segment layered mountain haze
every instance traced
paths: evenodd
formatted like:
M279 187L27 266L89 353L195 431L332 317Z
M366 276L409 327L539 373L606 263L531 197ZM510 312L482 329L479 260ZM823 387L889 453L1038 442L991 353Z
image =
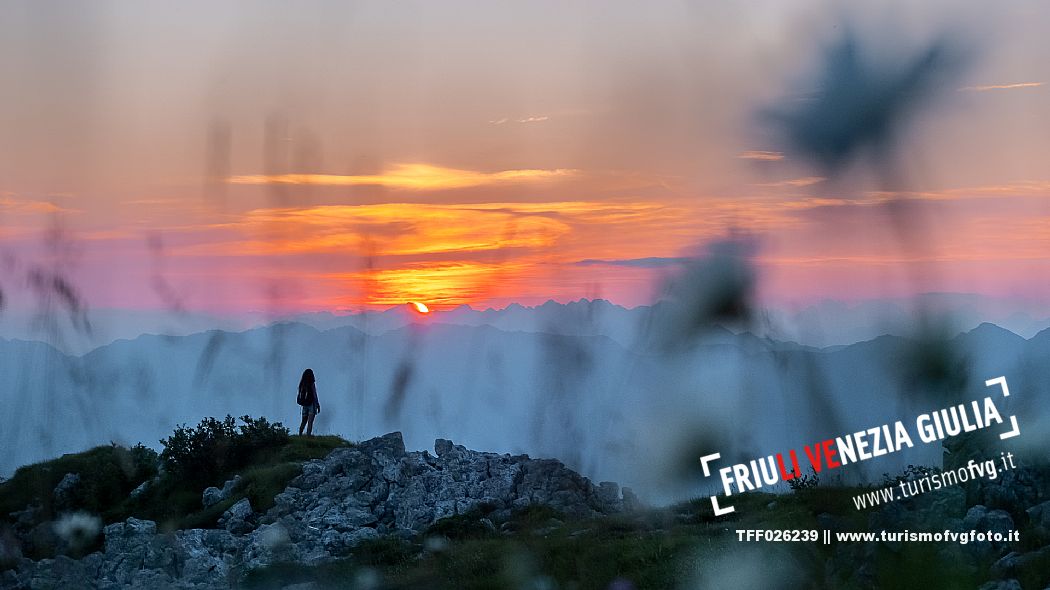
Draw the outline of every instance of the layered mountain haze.
M294 389L304 367L315 369L322 408L316 429L359 441L397 429L403 432L408 449L428 448L436 438L450 438L474 448L558 458L595 481L612 480L635 488L644 499L657 502L699 493L698 456L720 451L727 460L747 460L897 420L913 420L917 414L988 395L984 380L1005 374L1014 393L999 409L1019 417L1026 443L1035 444L1027 428L1045 421L1050 389L1050 330L1027 339L989 323L933 343L890 334L852 345L818 348L713 327L694 347L671 354L656 351L646 337L647 308L625 309L601 301L482 312L463 309L416 319L402 311L366 316L311 316L239 332L214 330L179 336L146 335L113 342L77 357L40 342L0 340L3 415L0 419L0 473L7 477L20 465L110 442L154 445L180 423L196 424L203 416L260 415L295 426L299 418ZM905 464L940 464L941 446L917 444L916 448L849 467L842 477L872 480ZM940 372L931 376L921 371L933 353ZM362 325L338 325L357 319Z
M993 323L1027 339L1050 327L1050 318L1037 303L989 298L974 294L929 293L917 298L870 300L848 303L832 299L796 308L767 306L760 321L746 329L758 335L818 347L846 345L888 334L906 336L913 333L916 309L932 309L948 322L946 328L958 332L968 331L983 323ZM53 313L42 322L42 314L8 309L0 317L0 338L45 341L65 352L78 356L119 339L133 339L143 334L186 335L213 329L237 332L282 321L300 323L322 330L348 326L376 335L414 323L420 319L405 306L351 313L315 312L284 315L264 312L218 313L154 310L92 309L87 315L92 331L78 331L69 318ZM433 312L434 322L470 326L487 325L507 331L550 332L606 336L626 346L632 346L650 315L664 305L625 307L603 299L581 299L564 303L549 300L540 305L526 306L516 303L497 309L476 309L466 305Z

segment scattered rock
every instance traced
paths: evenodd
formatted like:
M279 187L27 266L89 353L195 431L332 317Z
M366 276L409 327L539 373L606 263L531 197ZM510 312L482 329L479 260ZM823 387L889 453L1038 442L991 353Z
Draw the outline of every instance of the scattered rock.
M1021 467L1016 469L1005 472L995 480L990 481L982 479L976 481L979 487L978 502L992 508L1006 510L1014 519L1023 517L1026 509L1039 502L1041 496L1038 487L1038 477L1030 468Z
M75 496L75 491L80 482L80 475L76 473L66 473L62 479L53 490L54 505L59 510L64 510L72 508Z
M644 505L630 487L622 487L622 511L634 511L643 509Z
M437 439L435 442L435 452L439 458L447 454L453 450L453 445L452 441L445 439Z
M233 479L226 481L221 489L213 486L205 489L202 494L202 505L206 508L230 498L239 486L241 479L241 475L236 475Z
M966 513L966 494L964 490L955 486L940 489L933 494L927 494L919 497L920 503L918 507L924 514L927 521L932 524L945 522L954 518L963 517Z
M223 499L229 498L239 487L242 479L240 475L236 475L230 480L226 481L221 489L221 494L223 495Z
M139 484L135 489L130 492L129 497L134 499L140 497L150 488L152 484L152 480L147 480Z
M104 527L104 549L77 561L65 557L35 562L23 558L18 568L0 578L0 588L45 587L84 587L86 581L99 588L230 588L246 571L280 561L294 560L309 566L348 554L360 542L386 535L413 538L441 518L477 510L494 515L509 515L512 509L543 504L573 516L591 516L635 509L641 504L630 490L608 481L597 485L555 460L471 451L442 438L435 442L435 456L426 451L406 452L401 434L396 432L349 447L335 450L324 459L305 462L301 473L275 499L275 505L264 514L256 513L248 499L242 499L225 511L219 521L221 529L193 529L160 534L154 522L132 518ZM207 488L201 497L206 507L231 497L240 483L236 477L221 488ZM550 531L562 526L564 522L551 518L545 525ZM493 521L481 518L482 526L495 531ZM28 509L24 517L30 519L36 514Z
M1038 576L1043 573L1050 570L1050 546L1046 546L1038 550L1025 553L1014 551L1003 557L993 564L991 572L994 577L1006 579L1011 578L1023 579Z
M221 494L221 490L218 488L213 486L205 488L202 494L202 504L205 509L220 502L224 499Z
M21 548L17 538L11 528L4 524L0 524L0 569L2 569L8 564L16 562L22 558Z
M177 557L180 567L177 571L177 578L182 584L209 587L216 585L223 587L222 582L230 578L233 568L238 562L241 545L229 532L222 530L211 530L193 529L175 532L175 544L177 548Z
M990 531L994 533L1008 534L1015 527L1012 519L1006 511L998 509L992 510L988 510L984 505L977 505L970 508L967 512L962 524L965 530L975 530L979 532L985 532Z
M601 501L606 504L614 504L622 501L619 486L616 482L604 481L599 483L597 492Z
M1030 534L1035 536L1044 543L1050 541L1050 501L1047 501L1030 508L1026 511L1031 525Z
M22 510L11 512L10 516L14 518L14 523L17 528L28 528L39 522L42 518L43 512L41 507L36 505L31 505Z
M219 519L218 524L233 535L243 535L255 529L257 525L256 515L252 508L248 498L243 498L230 507Z

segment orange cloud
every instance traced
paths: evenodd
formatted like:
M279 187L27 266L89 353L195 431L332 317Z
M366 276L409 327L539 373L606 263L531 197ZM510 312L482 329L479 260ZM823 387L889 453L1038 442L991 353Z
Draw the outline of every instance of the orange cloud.
M512 121L522 124L536 123L549 121L550 117L546 115L531 115L515 119ZM487 121L493 125L503 125L513 120L507 117L503 117L498 119Z
M959 89L959 91L978 91L1003 90L1027 88L1031 88L1043 86L1045 82L1024 82L1022 83L1018 83L998 85L987 85L964 87Z
M559 242L573 234L622 244L627 235L652 240L652 224L663 221L685 223L683 211L652 203L582 202L568 201L540 203L424 204L392 203L361 205L331 205L297 209L261 209L248 212L242 218L229 223L200 226L197 231L229 230L235 237L222 246L222 253L229 255L271 255L336 252L363 252L367 247L373 256L410 256L519 249L547 249L558 243L559 248L569 245ZM216 252L215 243L184 247L183 254ZM615 236L608 233L613 226L619 233Z
M259 209L209 218L207 222L166 228L174 237L165 251L186 274L202 275L220 268L223 277L246 284L265 277L287 277L286 283L301 291L289 305L310 305L318 308L398 305L415 300L440 309L464 303L478 304L577 296L598 287L603 293L646 293L655 275L668 270L658 260L688 255L694 245L724 235L728 228L744 228L759 235L765 248L759 261L764 268L828 277L847 271L857 276L931 264L978 265L1007 261L1044 261L1049 230L1037 195L1046 196L1047 182L1030 182L923 193L869 193L854 197L765 194L649 200L642 197L618 200L575 200L539 202L431 203L384 203ZM924 236L925 250L903 253L897 235L881 221L882 211L867 208L897 198L906 199L938 219ZM1003 223L1022 211L1032 223L1022 226ZM611 261L618 264L577 264L588 260ZM995 216L970 223L984 213Z
M42 215L65 214L79 213L79 211L59 206L49 201L43 201L18 197L15 193L7 192L0 192L0 238L7 239L20 239L29 237L41 230L36 222Z
M0 210L12 213L33 214L42 214L64 212L74 212L75 210L64 208L47 201L39 201L19 198L12 196L9 194L0 194Z
M444 308L481 301L503 296L514 296L512 284L528 273L534 264L524 261L495 263L481 263L469 261L457 261L437 264L418 263L399 268L330 274L325 277L345 284L348 290L363 290L364 302L356 297L345 303L381 306L402 304L411 301L420 301L433 308Z
M230 222L181 229L200 236L168 251L177 256L235 256L262 260L293 256L308 269L313 279L327 285L339 305L384 305L418 301L442 307L515 296L551 287L546 277L554 268L590 256L619 256L628 250L632 255L649 256L679 249L696 239L696 226L685 209L649 202L602 202L568 201L535 203L423 204L392 203L253 210Z
M442 167L419 163L406 163L396 165L376 175L287 174L277 175L246 175L229 177L227 181L232 184L256 185L273 183L278 184L336 186L379 186L402 190L445 190L504 184L543 181L568 178L579 174L575 169L521 169L492 172L483 172Z
M784 159L784 153L777 151L749 150L736 155L738 158L762 161L779 161Z
M459 252L474 252L511 248L540 248L552 245L571 228L564 221L541 215L523 215L511 205L509 209L495 208L489 209L479 206L392 203L354 206L333 205L299 209L263 209L249 212L243 220L235 225L262 239L236 244L233 253L254 255L329 252L361 250L367 241L373 244L376 255L399 256Z
M797 188L809 186L819 183L827 179L825 177L813 176L805 177L766 183L760 183L758 186L773 188L788 187Z

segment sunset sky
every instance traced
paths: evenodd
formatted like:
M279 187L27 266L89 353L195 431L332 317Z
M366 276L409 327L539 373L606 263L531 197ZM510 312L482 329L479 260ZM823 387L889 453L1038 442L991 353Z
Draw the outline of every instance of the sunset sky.
M745 2L323 2L287 3L6 2L0 22L0 287L5 305L32 307L40 268L67 278L89 307L226 311L352 310L421 301L439 309L466 303L476 307L601 297L629 306L650 302L682 259L733 232L755 239L762 301L796 306L824 299L860 300L942 290L1045 302L1050 296L1050 6L1050 2L894 2L862 11L827 2L760 0ZM819 64L822 51L842 34L845 22L887 63L948 29L974 50L974 62L913 119L893 153L900 182L888 187L860 162L843 178L827 179L783 146L760 113L777 104L806 99L799 86ZM906 241L889 221L886 203L904 198L913 233Z

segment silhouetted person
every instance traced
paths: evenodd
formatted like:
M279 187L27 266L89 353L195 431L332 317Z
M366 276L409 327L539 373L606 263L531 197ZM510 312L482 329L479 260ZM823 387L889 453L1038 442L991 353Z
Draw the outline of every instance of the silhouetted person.
M318 399L315 381L315 377L312 369L306 369L301 378L298 389L297 401L302 407L302 420L298 430L301 437L305 426L307 435L311 436L315 417L320 411L320 405Z

